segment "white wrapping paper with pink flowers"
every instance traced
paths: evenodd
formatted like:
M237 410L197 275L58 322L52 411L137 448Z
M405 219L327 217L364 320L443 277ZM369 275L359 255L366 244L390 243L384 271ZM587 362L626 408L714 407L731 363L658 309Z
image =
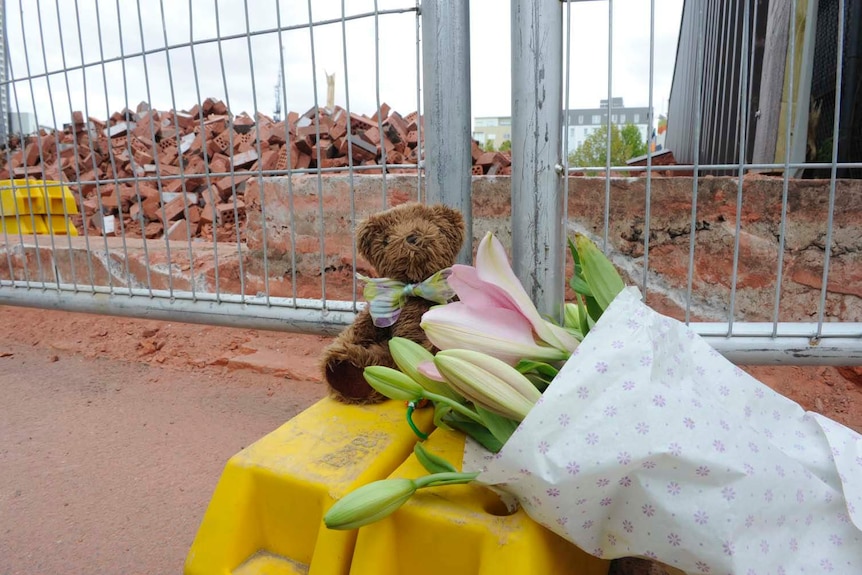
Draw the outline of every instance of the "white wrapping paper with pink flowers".
M607 559L630 556L652 558L690 573L733 574L862 573L862 436L828 418L808 412L732 365L683 323L661 315L642 304L637 288L628 288L617 297L498 455L490 455L471 440L465 449L464 470L481 470L479 481L513 494L532 518L589 553Z

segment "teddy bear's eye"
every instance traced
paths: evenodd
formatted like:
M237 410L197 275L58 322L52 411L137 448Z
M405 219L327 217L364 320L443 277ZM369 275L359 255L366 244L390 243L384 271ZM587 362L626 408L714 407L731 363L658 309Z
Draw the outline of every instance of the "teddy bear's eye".
M385 235L382 238L383 247L384 246L388 246L389 241L389 237Z

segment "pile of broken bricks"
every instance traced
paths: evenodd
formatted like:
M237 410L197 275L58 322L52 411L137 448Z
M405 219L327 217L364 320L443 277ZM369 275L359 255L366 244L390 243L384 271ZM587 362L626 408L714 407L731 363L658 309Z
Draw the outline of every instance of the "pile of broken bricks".
M197 238L236 241L245 220L244 183L254 177L286 174L289 169L339 173L358 166L357 174L415 173L421 148L418 144L424 121L414 112L403 117L384 103L372 117L348 112L342 108L313 108L302 115L292 112L280 122L258 112L255 120L245 113L233 117L223 102L210 98L186 111L152 111L146 103L113 114L106 123L75 111L61 133L43 130L19 143L14 136L0 162L0 179L34 178L69 182L82 214L69 217L79 232L179 240ZM472 141L473 175L510 175L510 154L484 151Z

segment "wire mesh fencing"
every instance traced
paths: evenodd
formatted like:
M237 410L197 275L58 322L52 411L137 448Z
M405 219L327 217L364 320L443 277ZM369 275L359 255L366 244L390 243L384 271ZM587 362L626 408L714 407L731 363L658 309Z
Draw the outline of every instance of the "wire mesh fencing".
M423 186L419 8L414 2L232 2L55 2L6 2L4 46L9 57L3 88L11 114L3 157L4 171L2 298L7 303L328 333L340 329L357 309L353 225L363 215L404 199L419 199ZM37 199L63 193L55 182L65 182L65 197L32 210ZM386 95L402 112L381 100L381 78L399 87ZM389 180L397 174L402 183L393 199ZM373 181L356 186L360 175L375 174ZM382 51L381 39L400 48Z
M349 323L363 304L355 272L369 272L354 243L355 224L364 216L406 200L443 201L463 210L471 230L459 260L471 261L474 240L493 230L511 251L514 269L543 312L555 317L568 292L566 237L580 231L594 238L652 306L693 324L715 347L739 363L862 363L862 280L858 272L860 201L858 140L859 8L845 1L684 0L672 15L664 2L517 0L511 1L511 118L484 118L512 145L501 153L471 137L469 3L448 0L422 5L407 0L144 3L137 1L16 2L5 3L3 53L7 60L0 103L7 106L0 182L3 229L0 240L0 303L315 333L334 333ZM666 115L659 115L658 63L672 69ZM617 90L633 78L642 85L635 107L625 105ZM670 16L680 22L674 42L658 33L656 23ZM587 109L571 104L598 85L600 101ZM604 28L602 42L585 45L580 40ZM588 138L594 145L592 156L581 153Z
M666 116L656 114L656 43L657 3L608 2L566 2L513 3L513 102L512 126L527 133L524 147L513 141L513 229L528 247L515 251L516 272L528 279L531 295L544 302L545 312L557 316L566 278L565 253L545 246L564 246L565 236L581 231L596 239L651 305L692 324L717 349L740 364L787 363L859 364L862 347L862 312L857 261L860 182L850 179L862 158L852 155L853 110L841 102L854 88L841 78L847 73L857 77L858 10L849 3L784 2L688 0L679 4L680 29L676 49L661 56L674 62ZM606 81L606 94L594 109L572 109L584 89L586 69L591 87ZM646 109L626 107L616 87L638 81L647 88L640 98ZM647 145L639 155L629 150L624 130L631 128ZM595 28L606 29L604 52L596 45ZM540 54L531 49L540 37L549 48ZM616 55L622 42L628 44L621 61ZM644 33L634 34L631 21L639 22ZM547 95L562 92L562 106ZM554 173L565 174L559 186ZM592 44L577 43L588 35ZM620 19L629 24L616 31ZM824 89L823 76L833 83Z

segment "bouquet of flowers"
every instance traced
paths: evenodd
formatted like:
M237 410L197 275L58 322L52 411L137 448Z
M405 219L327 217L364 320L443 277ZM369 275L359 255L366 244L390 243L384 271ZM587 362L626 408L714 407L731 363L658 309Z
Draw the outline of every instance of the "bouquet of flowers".
M453 266L449 281L460 301L431 308L423 317L422 328L439 351L436 356L411 341L394 338L390 345L398 370L373 365L364 372L370 385L387 397L408 402L408 416L421 403L432 403L436 425L459 430L468 435L462 471L417 443L414 453L430 474L416 479L384 479L359 488L336 503L325 516L327 527L352 530L392 514L419 489L475 481L512 495L533 519L593 555L607 559L634 556L652 558L691 573L862 573L862 436L779 395L723 358L685 325L645 307L636 288L627 288L611 263L589 239L579 234L569 244L575 266L571 284L577 300L566 304L562 326L541 317L512 271L502 245L490 233L481 241L474 266Z

